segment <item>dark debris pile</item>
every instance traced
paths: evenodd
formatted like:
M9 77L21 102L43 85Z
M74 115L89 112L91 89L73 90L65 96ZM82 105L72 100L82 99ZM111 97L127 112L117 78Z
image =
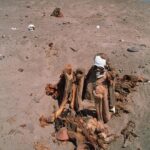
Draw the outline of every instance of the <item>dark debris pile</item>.
M107 125L100 121L97 121L96 117L92 116L86 116L79 112L76 112L72 109L68 107L67 109L66 106L62 114L54 121L55 129L56 133L55 134L56 139L60 141L69 141L73 142L77 150L94 150L103 149L103 150L107 149L109 144L117 138L118 138L118 135L111 133L110 129ZM129 111L126 105L128 102L128 96L131 92L135 91L135 88L138 84L138 82L145 82L149 81L147 80L142 77L131 75L124 75L123 77L119 77L119 76L116 77L115 90L115 96L117 101L116 104L116 114L121 112L125 113L129 113ZM57 85L48 84L45 89L47 95L51 95L54 99L61 100L63 96L64 88L64 84L65 84L64 80L60 80ZM127 126L121 133L124 137L124 143L123 147L126 147L128 140L129 142L132 137L136 137L138 136L134 133L135 123L131 121L127 124ZM42 127L46 126L47 125L51 122L49 118L45 118L43 115L39 120Z

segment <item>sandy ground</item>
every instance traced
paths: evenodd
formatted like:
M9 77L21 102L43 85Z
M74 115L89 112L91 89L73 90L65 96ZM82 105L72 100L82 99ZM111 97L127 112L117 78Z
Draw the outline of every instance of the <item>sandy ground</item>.
M50 82L53 83L57 82L62 69L66 63L70 63L76 68L79 66L88 70L93 62L93 57L96 52L106 52L114 65L121 74L138 74L150 78L150 3L136 0L54 0L4 0L0 0L0 54L2 55L0 61L0 150L33 150L34 142L39 141L50 147L51 150L59 150L74 149L73 145L69 143L59 145L53 143L51 135L54 131L53 124L43 129L39 125L38 119L42 114L47 115L51 113L53 106L56 102L49 97L45 95L44 90L46 84ZM150 85L145 85L141 84L137 89L130 97L132 102L130 102L131 111L130 115L124 115L115 119L112 119L109 123L116 132L125 126L128 120L134 120L137 126L136 133L140 136L131 144L125 150L149 150L150 148L150 104L149 100L150 96ZM49 16L55 7L60 7L64 15L63 19ZM118 141L113 143L110 147L111 150L120 150L123 140L121 137ZM139 52L133 53L127 52L127 48L133 46L140 47ZM33 32L28 31L27 27L30 23L34 24L36 28ZM48 46L51 42L55 44L51 50ZM22 73L18 71L19 68L24 69ZM19 127L25 123L27 127ZM141 49L140 44L146 44L142 47ZM71 48L77 50L75 53ZM95 27L99 25L99 30Z

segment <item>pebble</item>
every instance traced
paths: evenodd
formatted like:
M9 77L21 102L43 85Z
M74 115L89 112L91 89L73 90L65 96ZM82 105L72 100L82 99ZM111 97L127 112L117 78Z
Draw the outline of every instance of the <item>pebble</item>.
M28 37L27 36L23 36L24 39Z
M4 59L6 57L4 55L0 54L0 60Z
M141 47L145 47L146 48L147 47L146 44L140 44Z
M53 43L52 42L48 44L51 49L53 47Z
M99 29L100 29L100 25L97 25L96 28Z
M18 70L19 72L23 72L25 70L23 68L19 68Z
M130 47L132 48L128 48L127 51L130 52L138 52L139 50L139 49L135 47Z
M0 37L4 38L7 36L3 35Z
M144 66L140 65L139 64L138 68L146 68Z
M33 24L29 24L28 27L29 32L30 31L34 31L35 29L35 25Z
M12 30L14 31L18 29L15 27L11 27L11 31Z
M124 39L120 39L119 42L124 42L125 40Z
M26 8L31 8L31 6L29 5L27 5Z

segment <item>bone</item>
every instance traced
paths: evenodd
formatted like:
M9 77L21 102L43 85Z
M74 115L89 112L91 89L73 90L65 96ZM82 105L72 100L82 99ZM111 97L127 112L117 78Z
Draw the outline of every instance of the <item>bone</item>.
M77 100L76 105L77 110L79 107L79 110L82 106L81 107L82 103L82 98L83 90L84 82L85 74L85 70L81 68L78 68L76 71L76 75L77 85L76 100L76 102Z
M65 81L65 83L64 96L61 104L58 110L53 114L52 114L51 118L51 122L52 122L57 118L58 118L64 109L66 104L67 104L69 95L71 93L73 78L73 73L72 66L70 65L66 65L65 69L63 71L65 78L66 83Z

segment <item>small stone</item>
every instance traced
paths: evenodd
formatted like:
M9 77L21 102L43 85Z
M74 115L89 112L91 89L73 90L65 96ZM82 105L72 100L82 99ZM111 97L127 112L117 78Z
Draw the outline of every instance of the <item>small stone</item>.
M28 37L27 36L23 36L24 39Z
M21 124L20 127L24 128L28 125L25 124Z
M113 54L116 54L116 52L114 51L110 52Z
M138 52L139 50L139 49L135 47L130 47L132 48L128 48L127 51L130 52Z
M140 46L146 48L146 44L140 44Z
M124 42L124 39L120 39L119 42Z
M51 15L51 16L58 17L63 17L63 15L60 8L55 8Z
M44 13L43 11L42 17L45 17L46 15L45 11Z
M52 42L48 44L51 49L53 47L53 43Z
M99 29L100 29L100 25L97 25L96 28Z
M62 141L67 141L69 138L67 130L65 127L63 127L57 132L56 137L56 139Z
M63 22L62 24L64 25L68 24L72 24L69 22Z
M121 73L123 72L123 69L121 69L117 70Z
M4 59L6 57L4 55L0 54L0 60Z
M27 57L26 55L26 59L29 59L28 55Z
M33 24L29 24L28 27L29 32L30 31L34 31L35 29L35 25Z
M140 65L139 64L138 68L146 68L144 66Z
M26 8L31 8L31 6L29 5L27 5Z
M19 68L18 70L19 72L23 72L25 70L23 68Z
M124 54L122 55L127 58L129 58Z
M7 36L3 35L0 37L4 38Z

